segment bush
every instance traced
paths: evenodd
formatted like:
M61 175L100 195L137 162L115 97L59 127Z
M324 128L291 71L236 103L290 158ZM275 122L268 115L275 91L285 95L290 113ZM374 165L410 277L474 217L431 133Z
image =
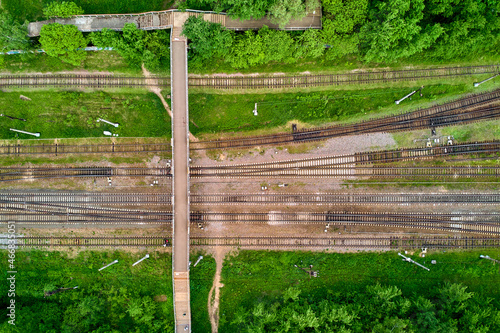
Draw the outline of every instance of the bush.
M52 2L42 10L45 17L49 18L58 17L64 18L68 18L75 15L82 15L84 12L82 8L77 5L73 2L68 2L64 1L60 3L58 2Z
M64 62L66 62L75 66L79 66L86 56L85 51L81 49L86 47L87 42L82 33L73 25L62 25L58 23L45 25L43 26L40 33L40 43L42 47L49 56L60 58Z

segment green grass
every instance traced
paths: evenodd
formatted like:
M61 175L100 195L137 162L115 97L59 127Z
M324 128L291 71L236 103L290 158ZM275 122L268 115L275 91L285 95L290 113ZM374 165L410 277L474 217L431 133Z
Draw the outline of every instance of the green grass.
M0 107L3 113L10 116L26 119L26 122L0 117L0 139L33 139L30 135L13 133L9 128L13 128L30 132L41 132L40 138L103 137L103 131L109 131L117 134L121 137L170 137L171 129L170 118L157 96L151 93L144 93L140 94L99 92L85 93L74 91L30 91L26 92L0 92ZM95 122L99 117L120 124L119 128L100 122ZM26 101L19 98L20 93L32 99L31 101Z
M350 122L367 120L371 118L401 113L421 107L428 106L440 99L446 99L472 90L471 85L457 84L438 84L426 86L423 90L423 97L417 96L396 107L394 101L400 98L418 87L408 88L399 87L341 91L337 90L310 92L232 95L226 94L203 94L193 93L189 95L190 105L190 118L194 123L190 123L190 130L194 135L202 133L237 132L246 132L279 127L283 130L291 130L282 127L293 120L305 123L305 126L316 126L333 122ZM258 103L258 116L253 116L254 103Z
M240 251L238 255L227 257L223 266L222 279L224 286L221 290L221 303L219 332L234 332L230 324L239 306L249 309L262 302L268 305L273 304L286 289L292 286L302 290L301 296L305 297L310 305L335 293L345 295L350 292L364 292L367 285L372 285L378 282L384 285L394 285L400 288L405 296L416 294L424 296L429 295L430 291L446 282L459 283L469 287L468 291L494 298L494 303L499 304L500 292L498 286L500 282L499 265L479 258L479 254L488 255L493 258L500 259L500 249L471 251L442 251L429 253L425 258L411 257L420 263L431 268L429 272L407 262L403 262L396 252L376 253L330 253L255 251ZM307 267L312 264L314 269L319 271L319 277L310 279L307 273L293 266ZM431 265L430 260L437 260L437 265Z
M71 0L83 9L85 14L98 14L121 13L136 13L161 10L166 9L174 2L170 0L124 0L120 1L110 0ZM10 13L21 22L25 20L32 21L45 19L42 12L43 7L53 0L2 0L2 7Z
M140 69L128 67L126 62L116 51L89 51L86 58L81 65L76 67L61 61L57 58L49 56L45 53L41 53L20 55L8 55L4 56L5 64L3 71L11 73L34 72L53 72L79 70L83 69L91 71L100 71L117 72L131 74L142 74Z
M213 279L215 274L216 265L215 260L212 256L201 253L190 255L190 259L192 263L190 270L191 311L193 332L211 332L211 326L207 307L208 303L208 295L213 283ZM196 267L192 267L197 260L199 255L203 255L203 258Z
M436 134L440 136L453 136L456 142L461 143L465 142L488 141L500 140L500 120L489 120L491 121L486 121L462 125L439 128L436 129ZM412 131L401 133L396 133L392 134L394 139L399 147L419 147L424 146L427 139L431 134L429 130L420 130L416 131Z
M145 252L129 253L116 251L82 252L73 257L64 252L26 251L18 250L15 257L16 283L16 326L8 325L6 315L0 320L0 332L59 332L68 331L68 325L73 326L73 331L92 331L99 327L101 332L121 331L142 331L149 326L148 332L173 332L173 316L171 255L166 253L149 252L150 258L133 267L132 263L144 256ZM7 251L2 250L0 254L3 281L7 279L8 263ZM44 289L70 288L78 285L78 289L61 292L44 298ZM8 284L2 283L0 287L3 306L8 302L7 294ZM99 268L117 259L118 263L100 272ZM140 309L133 312L132 305L136 305Z

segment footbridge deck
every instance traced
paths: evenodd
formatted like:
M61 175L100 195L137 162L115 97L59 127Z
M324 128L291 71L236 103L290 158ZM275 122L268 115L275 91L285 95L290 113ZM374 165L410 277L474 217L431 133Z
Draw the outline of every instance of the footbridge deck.
M31 37L39 36L43 25L54 23L67 24L75 25L80 31L85 32L99 31L105 28L113 30L122 30L126 23L134 23L139 29L146 30L170 29L174 24L175 17L179 15L186 16L203 15L204 20L215 23L218 23L230 30L249 30L258 29L265 25L269 26L270 28L277 29L278 25L271 23L268 18L264 18L256 20L240 20L231 18L224 13L208 12L189 10L182 12L175 9L170 10L131 14L109 14L79 15L68 18L56 18L48 20L29 23L28 30L28 35ZM291 20L284 28L284 30L303 30L311 28L316 29L321 29L321 7L310 13L301 20Z
M174 299L174 308L176 324L176 332L191 332L190 292L189 281L189 214L190 210L189 203L189 138L187 68L187 40L180 35L180 28L173 28L171 35L171 77L173 118L172 123L173 169L172 167L173 179L173 275Z

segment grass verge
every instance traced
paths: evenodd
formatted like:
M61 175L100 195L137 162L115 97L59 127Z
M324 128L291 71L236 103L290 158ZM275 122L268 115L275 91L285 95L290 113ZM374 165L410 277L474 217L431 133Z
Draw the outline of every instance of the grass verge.
M108 131L123 137L170 137L171 133L170 118L158 97L152 93L146 93L138 94L98 92L84 93L76 91L30 91L21 93L31 99L30 101L20 99L20 93L16 92L0 92L0 105L5 115L23 119L27 121L14 120L6 117L0 117L0 139L32 138L31 136L10 131L10 128L41 134L40 138L104 137L103 131ZM97 122L98 117L121 125L117 128L102 122Z
M0 332L87 332L91 331L114 332L146 331L151 332L173 332L173 317L171 255L166 253L150 252L150 258L133 267L133 263L146 254L141 252L131 254L117 251L85 251L72 256L62 252L34 251L17 251L15 259L16 281L16 326L7 323L8 317L4 316L0 321ZM3 250L0 254L2 271L5 280L8 270L8 252ZM7 304L8 283L3 283L0 287L2 294L2 304ZM115 260L119 260L117 264L110 266L99 273L98 269ZM60 291L50 296L44 293L56 290ZM77 285L78 289L59 290L59 288L72 288Z
M191 258L192 265L190 269L190 280L191 302L192 324L193 332L211 332L211 325L207 305L208 307L208 296L213 283L216 267L215 259L211 256L201 252L190 256ZM203 258L196 267L193 266L201 254Z
M248 313L261 302L266 308L272 306L290 286L301 290L301 297L305 297L308 304L317 304L322 300L334 297L347 297L351 293L364 293L367 286L379 283L386 286L397 286L405 296L418 295L428 297L435 288L441 286L446 282L463 284L471 291L480 295L493 298L493 303L499 306L500 296L498 266L487 260L479 259L480 254L499 259L500 249L489 249L487 250L461 251L439 251L428 253L425 258L419 258L415 255L410 256L420 263L431 268L430 272L403 261L395 252L375 253L344 253L283 252L265 251L240 251L238 255L227 257L223 267L222 275L224 286L221 290L221 303L219 332L234 332L238 326L236 317L239 307ZM293 265L308 268L310 264L320 275L316 278L312 278L305 272ZM437 260L437 265L431 265L431 260Z
M255 93L242 95L191 93L189 97L190 103L190 130L194 135L224 132L226 136L238 135L237 132L243 132L247 135L257 135L270 132L289 131L291 122L298 122L301 128L336 123L352 123L406 112L455 99L464 93L478 92L469 84L462 82L447 83L428 85L422 91L422 98L417 94L411 99L399 105L395 105L394 101L421 86L415 86L410 88L398 87L386 88L368 88L356 90L339 90L305 91L292 93L282 92L261 94ZM482 89L494 89L500 85L492 83ZM255 106L257 102L258 116L254 116L252 112Z

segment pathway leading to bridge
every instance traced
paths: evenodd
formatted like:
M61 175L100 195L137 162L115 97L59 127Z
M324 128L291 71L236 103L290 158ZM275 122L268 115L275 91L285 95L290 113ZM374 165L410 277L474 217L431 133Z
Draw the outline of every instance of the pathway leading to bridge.
M189 214L190 210L189 203L189 133L188 100L187 61L187 40L181 34L183 22L188 17L180 14L174 22L174 26L171 32L171 66L172 108L173 112L172 129L173 165L172 163L173 187L173 273L174 307L176 332L191 332L190 290L189 277Z

